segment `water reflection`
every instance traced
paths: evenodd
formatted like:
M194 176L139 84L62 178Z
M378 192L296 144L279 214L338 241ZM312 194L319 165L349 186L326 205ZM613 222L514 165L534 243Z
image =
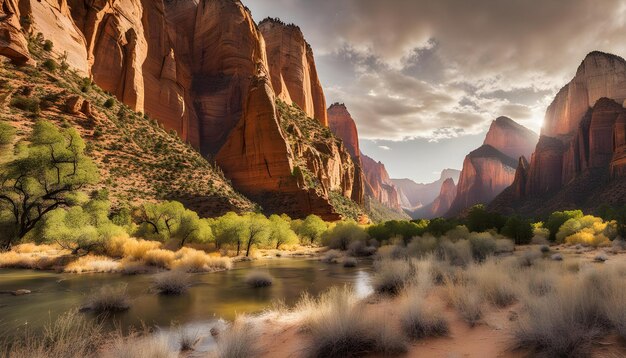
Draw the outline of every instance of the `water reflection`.
M213 321L217 318L233 319L237 314L260 312L277 300L292 306L305 291L315 296L332 286L350 284L361 297L371 293L370 280L371 264L366 261L360 262L357 268L345 268L340 265L328 265L315 260L282 258L262 261L237 263L233 269L225 272L194 275L195 284L186 295L178 296L160 296L150 292L150 276L128 276L105 274L77 275L57 274L50 272L19 270L0 270L0 292L24 288L34 291L31 295L16 297L0 294L0 334L26 324L36 328L66 311L80 306L86 295L104 285L126 284L132 300L132 307L128 312L116 315L115 319L124 327L144 324L166 326L174 323L183 324L193 322ZM265 270L274 277L274 285L265 288L253 289L244 284L246 275L253 270Z

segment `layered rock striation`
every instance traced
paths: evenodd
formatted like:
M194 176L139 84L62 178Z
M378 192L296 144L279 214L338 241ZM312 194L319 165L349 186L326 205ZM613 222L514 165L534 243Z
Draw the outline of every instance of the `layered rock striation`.
M317 119L320 134L327 125L326 105L311 49L298 27L270 19L257 26L247 8L238 0L0 0L0 54L19 64L33 63L33 58L28 51L27 36L40 32L54 43L53 54L137 112L142 112L157 120L166 130L172 130L206 156L216 160L238 189L257 200L265 210L300 216L313 212L331 220L341 217L331 202L336 195L362 203L363 185L360 172L345 147L339 144L331 145L323 137L304 134L300 142L285 133L276 99L301 108L306 116ZM296 175L298 166L307 168L322 186L317 191ZM294 152L299 144L303 148L301 153Z
M601 204L620 204L626 199L624 179L625 174L626 112L623 106L626 95L626 61L618 56L595 51L587 55L579 67L574 78L559 92L547 110L541 137L528 166L519 166L515 185L494 202L492 206L496 210L529 214L546 214L553 210L561 210L565 208L584 208L593 209Z

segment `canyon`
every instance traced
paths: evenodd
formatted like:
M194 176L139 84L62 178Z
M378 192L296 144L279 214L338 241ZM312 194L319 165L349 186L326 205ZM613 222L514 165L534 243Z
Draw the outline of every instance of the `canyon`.
M492 202L491 209L507 213L514 212L527 215L544 215L555 210L578 208L594 210L603 205L618 205L626 200L626 183L624 179L624 154L626 111L623 107L626 96L626 60L614 55L595 51L588 54L579 66L573 79L559 91L547 110L541 136L529 163L525 160L519 162L514 184Z
M456 196L445 216L455 216L461 214L467 209L476 204L488 204L513 183L519 158L530 154L538 139L536 134L507 117L499 117L491 123L482 146L466 156L456 190Z
M348 215L337 211L332 198L339 195L362 206L363 185L360 166L340 141L327 141L321 134L327 132L328 122L325 98L317 73L313 52L299 28L276 19L266 19L256 24L249 11L240 1L226 0L197 1L131 0L96 1L78 0L51 0L33 1L2 0L0 26L0 53L19 65L34 64L27 42L38 34L53 41L52 53L80 75L91 79L105 91L114 95L133 110L157 120L165 129L174 131L203 155L218 164L235 188L258 203L268 212L284 212L295 217L302 217L310 213L317 214L327 220L337 220ZM305 134L301 128L283 128L284 115L276 107L279 101L302 110L306 117L317 120ZM297 175L306 172L311 178ZM291 121L292 125L298 127L301 123ZM297 135L291 135L284 130L290 130Z

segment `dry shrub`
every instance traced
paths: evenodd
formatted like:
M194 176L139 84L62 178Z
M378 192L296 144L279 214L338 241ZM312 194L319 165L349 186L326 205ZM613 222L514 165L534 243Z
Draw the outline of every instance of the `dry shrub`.
M343 259L343 266L347 268L349 268L356 267L358 262L356 258L352 257L347 257Z
M120 258L124 257L133 260L139 260L143 259L146 253L151 250L158 249L161 247L161 243L155 241L139 240L132 238L122 236L120 237L115 237L107 241L105 252L110 256Z
M102 358L177 358L179 353L170 351L167 340L162 336L155 336L146 334L146 336L140 336L134 333L126 336L120 332L115 335L107 346L102 355Z
M412 339L419 339L427 337L433 337L444 336L449 333L449 327L448 323L443 317L441 310L435 307L427 307L424 303L423 297L420 292L410 291L409 292L400 306L400 321L402 329L407 336Z
M116 287L106 286L101 288L89 296L87 298L81 308L81 311L91 311L97 313L107 313L125 311L130 308L130 300L126 290L126 285Z
M321 260L321 262L329 264L333 264L338 263L342 255L338 250L329 250L329 251L325 253Z
M375 263L375 269L376 271L372 278L372 286L377 293L381 293L393 295L398 294L406 284L415 274L415 269L409 260L392 260L384 259Z
M518 257L518 262L519 266L524 267L530 267L534 265L542 256L541 251L529 250L524 252Z
M323 294L317 299L313 299L308 296L304 297L298 305L305 313L302 321L303 327L309 334L311 338L307 351L307 355L313 357L356 357L375 353L387 355L396 355L407 351L406 338L388 325L388 315L380 315L369 316L365 314L353 291L348 287L340 288L335 287Z
M594 343L599 338L607 334L610 328L615 328L619 333L623 329L626 309L626 289L623 278L619 277L609 270L589 270L577 275L570 275L563 277L554 290L543 297L529 301L525 316L520 320L514 330L515 344L517 348L529 349L537 355L549 357L558 356L569 357L589 355Z
M449 261L451 265L457 266L464 267L468 265L472 262L472 246L468 240L460 240L456 242L453 242L446 239L442 239L440 243L439 252L439 258Z
M122 267L120 263L108 257L102 256L95 256L89 255L81 257L67 265L64 269L64 272L81 274L82 273L105 273L120 272Z
M425 236L423 237L415 237L407 246L408 254L412 257L422 258L433 254L437 250L439 243L435 237L431 236Z
M217 257L209 255L204 252L188 248L181 248L176 254L176 259L172 264L172 269L178 269L190 272L210 272L232 268L232 261L227 257Z
M174 271L165 272L155 275L153 279L152 286L152 290L160 294L169 295L179 295L185 293L191 285L191 276L184 272L174 270Z
M497 239L495 243L495 253L498 254L507 253L511 253L515 251L515 244L513 240L507 239Z
M0 350L0 356L11 358L74 358L94 356L103 343L105 338L103 326L85 317L78 315L76 311L70 311L60 316L54 321L47 323L39 334L32 334L26 330L23 335L14 336L2 343L4 350Z
M176 258L176 254L170 250L160 249L153 249L146 252L143 257L143 261L148 265L157 267L162 268L171 268L172 264Z
M144 274L149 273L155 270L155 268L148 266L141 261L123 260L122 259L121 264L120 272L126 275L133 275Z
M477 292L475 288L466 282L456 284L448 280L446 280L444 288L444 297L450 305L456 309L463 319L472 327L479 323L483 315L481 295Z
M473 281L482 295L487 301L500 308L506 307L514 303L517 299L518 295L517 288L511 277L507 273L507 265L490 260L481 265L473 266L470 275Z
M39 245L31 243L22 243L24 244L17 245L12 248L12 252L13 251L24 254L33 253L41 253L60 250L61 249L53 245Z
M271 286L273 283L273 277L269 273L262 271L253 271L246 276L245 281L248 285L254 288L258 288Z
M35 268L38 259L37 255L18 253L14 251L8 251L0 253L0 268L18 268L31 269Z
M259 337L259 333L251 323L246 321L244 317L238 317L232 325L225 331L220 333L217 337L217 344L215 356L221 358L245 358L257 356L259 352L259 348L255 345Z

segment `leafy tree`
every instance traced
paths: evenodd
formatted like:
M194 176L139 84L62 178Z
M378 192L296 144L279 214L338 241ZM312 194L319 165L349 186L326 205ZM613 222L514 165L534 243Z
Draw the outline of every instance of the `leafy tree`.
M278 249L283 245L287 245L294 244L298 243L298 238L295 232L291 229L290 222L285 217L276 215L271 215L269 219L270 223L271 232L269 237L269 241L274 244L276 249Z
M299 229L298 234L303 238L307 238L311 244L313 244L321 239L323 233L328 229L327 225L321 218L313 214L306 217Z
M0 227L3 233L0 244L1 249L10 249L12 244L26 236L44 217L57 208L70 207L80 203L82 197L79 192L85 185L98 183L98 172L96 166L84 153L85 143L75 129L69 128L60 130L50 122L39 121L35 125L29 138L30 144L27 148L20 147L20 152L14 160L0 166Z
M180 244L181 248L186 242L205 243L213 240L213 234L208 221L204 219L200 219L197 213L190 210L186 210L181 213L179 221L178 227L174 236L180 240Z
M436 237L440 237L444 235L451 230L455 229L459 224L456 220L452 220L443 218L436 218L429 221L427 226L426 231Z
M16 131L14 127L8 123L3 121L0 121L0 146L11 144L14 138Z
M348 249L349 245L353 242L359 241L363 242L368 239L368 233L355 222L351 220L347 221L343 221L339 222L327 231L324 234L322 240L325 245L333 249L339 249L344 251Z
M475 232L483 232L487 231L491 229L495 229L499 231L504 226L506 222L506 218L501 215L497 213L493 213L486 210L485 206L480 204L475 206L470 209L468 214L467 221L467 226L470 231Z
M516 216L511 216L507 221L501 231L501 234L510 238L514 240L517 245L522 245L529 244L533 236L533 228L532 224L529 220L525 220L520 218Z
M583 217L583 212L580 210L574 210L570 211L558 211L551 214L545 224L545 226L550 232L549 241L556 241L556 236L560 228L564 223L570 219L574 219Z
M213 239L213 233L207 221L200 219L196 213L185 208L181 203L174 201L169 201L157 204L147 203L141 206L135 214L139 225L138 235L163 242L172 239L180 240L181 247L187 242L206 242Z
M58 208L49 213L37 226L35 231L38 242L53 242L57 243L64 248L72 251L72 254L87 253L95 251L103 250L106 242L110 239L116 236L123 236L127 235L124 229L114 224L109 220L108 215L110 211L110 202L101 200L92 200L81 206L75 206L68 208Z
M269 238L271 232L269 220L262 214L253 213L244 215L245 234L246 256L248 258L252 247L265 244ZM239 246L237 254L239 256Z
M237 255L239 255L240 249L246 233L242 217L233 212L230 212L218 218L212 222L212 230L214 234L214 238L217 250L221 249L223 245L236 244L237 246Z

